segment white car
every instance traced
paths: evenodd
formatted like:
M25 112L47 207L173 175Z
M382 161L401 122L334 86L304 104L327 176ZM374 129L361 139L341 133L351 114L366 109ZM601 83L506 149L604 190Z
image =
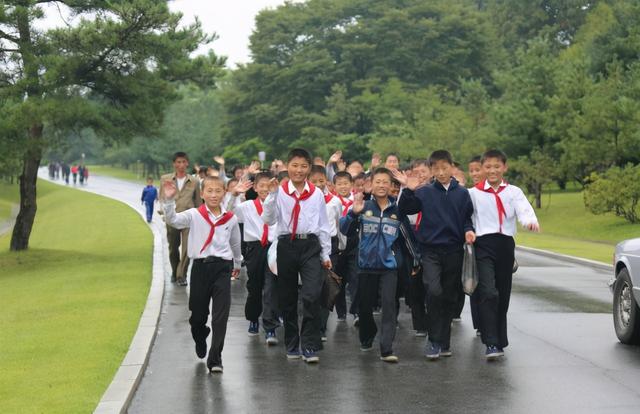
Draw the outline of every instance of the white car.
M616 246L614 257L614 277L609 284L613 294L613 315L615 331L618 338L623 344L640 344L640 238L624 240Z

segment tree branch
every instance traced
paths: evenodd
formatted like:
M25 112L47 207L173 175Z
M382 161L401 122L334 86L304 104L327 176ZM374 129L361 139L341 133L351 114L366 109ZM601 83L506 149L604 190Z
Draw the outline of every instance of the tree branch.
M2 38L10 41L18 44L19 38L16 37L5 32L1 30L0 31L0 38Z

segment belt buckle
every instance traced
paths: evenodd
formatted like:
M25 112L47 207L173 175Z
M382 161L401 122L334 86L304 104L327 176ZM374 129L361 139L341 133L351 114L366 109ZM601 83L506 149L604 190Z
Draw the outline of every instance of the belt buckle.
M304 240L308 239L309 234L300 234L296 236L298 237L296 238Z

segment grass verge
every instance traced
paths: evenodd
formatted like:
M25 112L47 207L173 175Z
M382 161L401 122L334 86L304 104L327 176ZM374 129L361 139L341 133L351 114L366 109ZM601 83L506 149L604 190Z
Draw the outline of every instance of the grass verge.
M6 220L10 217L12 208L14 205L18 204L19 200L19 186L16 184L11 185L4 182L0 182L0 224Z
M0 314L0 398L3 412L46 413L85 413L93 410L113 377L127 350L143 309L150 285L152 258L152 235L138 215L125 205L99 196L61 187L50 183L38 181L38 210L28 252L8 252L9 234L0 238L0 302L3 310Z

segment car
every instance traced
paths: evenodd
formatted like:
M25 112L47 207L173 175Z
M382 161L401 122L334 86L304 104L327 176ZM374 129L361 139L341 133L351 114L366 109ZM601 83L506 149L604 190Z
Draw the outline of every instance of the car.
M616 245L613 262L614 268L614 278L608 283L613 294L613 318L615 331L618 338L623 344L640 344L640 237L623 241Z

